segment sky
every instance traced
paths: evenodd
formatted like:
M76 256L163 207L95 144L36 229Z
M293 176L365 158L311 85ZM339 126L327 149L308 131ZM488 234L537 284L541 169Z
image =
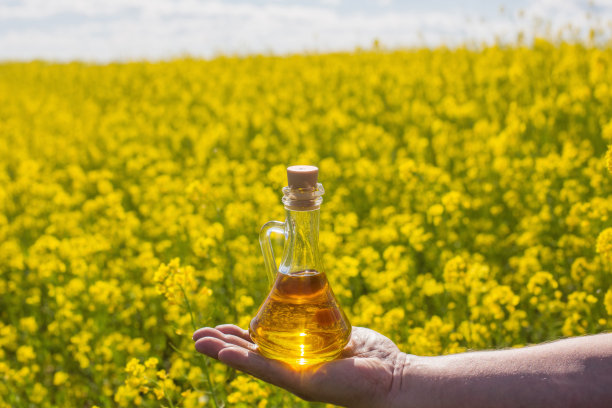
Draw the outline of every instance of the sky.
M386 48L493 43L497 40L513 42L522 30L530 39L536 31L541 34L548 28L553 35L571 24L577 35L585 36L591 26L603 27L606 33L612 32L612 0L480 0L423 0L417 1L381 0L82 0L0 0L0 60L22 60L41 59L57 61L81 60L95 62L168 59L187 55L208 58L221 54L278 54L348 50L371 47L375 38Z

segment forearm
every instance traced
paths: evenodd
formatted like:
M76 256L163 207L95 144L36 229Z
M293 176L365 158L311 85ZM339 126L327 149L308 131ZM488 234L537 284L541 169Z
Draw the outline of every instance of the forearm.
M593 336L569 339L546 344L518 349L466 353L436 357L410 357L405 367L399 394L395 396L391 406L402 407L505 407L572 407L576 406L603 407L612 407L612 333Z

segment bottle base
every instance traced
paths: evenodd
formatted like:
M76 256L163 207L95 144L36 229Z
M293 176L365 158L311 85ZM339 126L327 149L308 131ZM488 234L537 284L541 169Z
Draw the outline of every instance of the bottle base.
M335 360L340 356L341 350L337 351L332 354L312 356L292 356L282 355L269 350L266 350L258 346L259 352L264 356L268 358L284 362L295 368L304 368Z
M267 331L258 335L256 330L253 330L251 326L249 331L252 339L258 347L258 351L265 357L285 362L293 367L297 368L311 366L334 360L340 356L350 337L350 331L343 333L292 333L271 331ZM330 337L336 340L332 342L323 342L323 340L329 340Z

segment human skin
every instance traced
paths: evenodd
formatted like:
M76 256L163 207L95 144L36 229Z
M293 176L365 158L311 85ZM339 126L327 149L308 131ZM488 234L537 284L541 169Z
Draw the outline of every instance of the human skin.
M392 341L377 332L365 328L353 327L351 339L339 359L311 367L296 369L284 363L266 358L259 354L247 331L233 325L222 325L215 328L203 328L196 331L193 336L196 350L241 371L283 388L308 401L320 401L348 407L425 407L607 407L612 407L612 333L568 339L525 348L465 353L434 357L421 357L402 353Z

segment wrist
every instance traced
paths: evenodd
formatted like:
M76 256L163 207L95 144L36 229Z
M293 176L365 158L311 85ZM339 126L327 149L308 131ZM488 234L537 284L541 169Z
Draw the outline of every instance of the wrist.
M392 408L410 408L414 407L425 408L440 406L440 396L438 391L435 386L435 381L431 375L431 357L425 357L402 353L403 355L401 367L398 368L399 377L396 381L398 385L393 390L389 396L387 407Z

